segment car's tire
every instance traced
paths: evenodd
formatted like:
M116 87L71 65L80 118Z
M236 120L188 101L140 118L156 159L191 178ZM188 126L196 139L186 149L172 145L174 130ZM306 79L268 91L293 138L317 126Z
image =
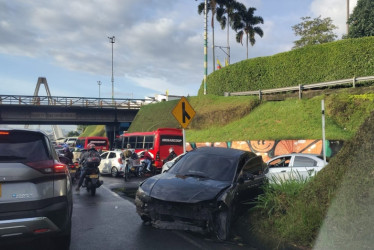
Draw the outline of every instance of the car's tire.
M90 190L91 196L95 196L96 192L96 187L92 185L91 189Z
M63 235L55 238L53 242L55 246L54 249L59 250L68 250L70 249L71 237L71 217L67 226L67 230L66 234Z
M117 168L116 167L112 167L111 172L111 176L113 177L117 177L119 173Z
M222 241L228 240L230 236L231 222L231 216L230 209L225 209L227 210L221 211L219 212L216 217L215 222L215 232L218 239Z

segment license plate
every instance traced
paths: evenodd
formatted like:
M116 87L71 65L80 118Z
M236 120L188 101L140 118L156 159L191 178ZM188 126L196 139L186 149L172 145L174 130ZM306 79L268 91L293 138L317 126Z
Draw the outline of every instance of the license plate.
M70 170L70 173L76 173L76 170Z
M98 174L92 174L88 176L91 178L98 178Z

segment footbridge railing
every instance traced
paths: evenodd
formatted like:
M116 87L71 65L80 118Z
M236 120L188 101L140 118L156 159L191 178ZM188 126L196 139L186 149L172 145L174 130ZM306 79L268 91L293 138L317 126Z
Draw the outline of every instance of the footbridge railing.
M67 106L65 107L74 106L80 107L101 108L109 108L132 109L140 109L140 107L144 105L145 99L124 99L118 98L114 99L110 98L101 98L79 97L72 97L50 96L38 96L16 95L0 95L0 105L38 105L61 106Z

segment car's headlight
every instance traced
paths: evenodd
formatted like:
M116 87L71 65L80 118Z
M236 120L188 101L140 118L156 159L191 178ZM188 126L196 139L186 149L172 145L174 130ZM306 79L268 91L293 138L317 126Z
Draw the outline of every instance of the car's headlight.
M148 202L152 199L151 198L148 194L148 193L145 192L141 186L139 186L137 191L136 193L136 197L140 199L140 200L144 202Z

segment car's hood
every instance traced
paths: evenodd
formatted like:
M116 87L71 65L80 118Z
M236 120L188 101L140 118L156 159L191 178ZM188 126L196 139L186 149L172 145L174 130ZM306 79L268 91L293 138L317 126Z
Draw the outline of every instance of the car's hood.
M141 186L141 187L148 195L152 197L160 200L177 202L194 203L207 200L211 200L215 198L220 192L232 184L226 181L221 181L213 180L205 178L200 178L180 176L168 173L164 173L153 177L146 180Z

